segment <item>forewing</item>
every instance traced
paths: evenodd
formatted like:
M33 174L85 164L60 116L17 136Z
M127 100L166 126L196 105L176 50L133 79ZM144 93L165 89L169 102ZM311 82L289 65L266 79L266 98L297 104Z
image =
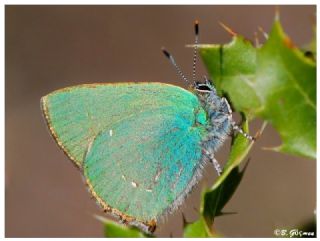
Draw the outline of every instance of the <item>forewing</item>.
M184 111L197 112L200 107L199 102L195 95L181 88L170 85L158 83L125 83L123 84L99 84L81 85L67 88L53 92L41 99L41 105L51 133L58 144L77 166L81 167L89 145L99 133L110 130L116 123L124 121L126 119L138 117L142 113L154 113L159 112L168 114L177 111Z

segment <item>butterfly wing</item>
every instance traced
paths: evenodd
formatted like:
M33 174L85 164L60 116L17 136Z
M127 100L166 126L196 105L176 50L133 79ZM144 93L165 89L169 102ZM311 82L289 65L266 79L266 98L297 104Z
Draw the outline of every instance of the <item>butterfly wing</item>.
M90 147L84 162L84 172L88 182L93 189L96 196L109 205L127 215L144 222L156 219L169 209L173 208L177 205L176 200L182 195L186 194L187 187L200 168L201 150L200 143L205 130L198 126L194 126L195 121L193 113L167 114L155 113L144 113L138 116L124 120L112 126L112 136L109 130L99 133Z
M91 191L100 203L107 209L111 208L114 213L123 218L129 220L133 219L147 223L161 216L165 211L175 208L182 200L193 185L201 164L201 151L200 142L206 134L206 116L196 96L185 90L175 86L156 83L143 83L137 84L129 83L113 85L85 85L64 89L50 94L42 99L42 106L51 131L59 145L78 166L82 167Z
M49 128L51 133L59 145L74 162L77 166L81 167L88 145L98 133L108 128L109 125L134 115L147 111L154 111L164 109L167 111L176 111L171 108L176 105L182 109L197 108L199 104L197 98L189 92L181 88L171 85L156 83L127 83L123 84L96 84L82 85L61 89L41 98L41 106Z

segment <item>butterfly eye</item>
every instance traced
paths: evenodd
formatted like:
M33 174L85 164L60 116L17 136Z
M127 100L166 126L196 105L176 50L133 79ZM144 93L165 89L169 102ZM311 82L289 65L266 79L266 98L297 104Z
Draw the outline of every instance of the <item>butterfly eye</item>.
M211 90L208 86L204 85L200 86L199 85L197 89L199 90L206 91L211 91Z
M197 90L199 92L203 92L208 93L212 91L212 89L206 84L201 83L197 82L195 82L195 90Z

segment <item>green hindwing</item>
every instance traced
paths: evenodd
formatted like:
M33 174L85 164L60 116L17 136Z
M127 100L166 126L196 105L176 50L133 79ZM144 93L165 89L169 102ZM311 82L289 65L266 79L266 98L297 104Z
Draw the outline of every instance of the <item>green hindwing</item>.
M104 208L125 219L148 223L152 220L156 220L163 214L174 209L182 203L186 195L197 181L200 175L202 153L200 142L206 134L206 115L199 102L198 98L192 93L176 86L157 83L127 83L120 84L81 85L56 91L42 98L42 105L50 130L58 144L83 171L92 193Z

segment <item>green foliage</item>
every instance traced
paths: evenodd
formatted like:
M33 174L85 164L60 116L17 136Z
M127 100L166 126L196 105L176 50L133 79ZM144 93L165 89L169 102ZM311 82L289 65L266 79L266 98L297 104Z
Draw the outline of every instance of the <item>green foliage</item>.
M279 21L276 20L265 44L261 48L256 48L247 40L239 35L235 35L230 43L223 45L199 45L200 53L210 75L220 92L228 96L235 110L246 113L249 119L260 117L272 125L279 133L283 142L281 146L269 148L275 150L316 159L316 63L296 47L284 32Z
M101 221L104 225L104 235L105 237L116 238L127 238L131 237L132 238L141 238L152 237L148 235L141 232L141 231L134 227L130 227L113 221L100 216L96 216L97 219Z
M212 236L207 227L203 218L201 216L200 219L190 224L186 224L185 228L184 229L184 237L187 238L201 238L212 237Z

